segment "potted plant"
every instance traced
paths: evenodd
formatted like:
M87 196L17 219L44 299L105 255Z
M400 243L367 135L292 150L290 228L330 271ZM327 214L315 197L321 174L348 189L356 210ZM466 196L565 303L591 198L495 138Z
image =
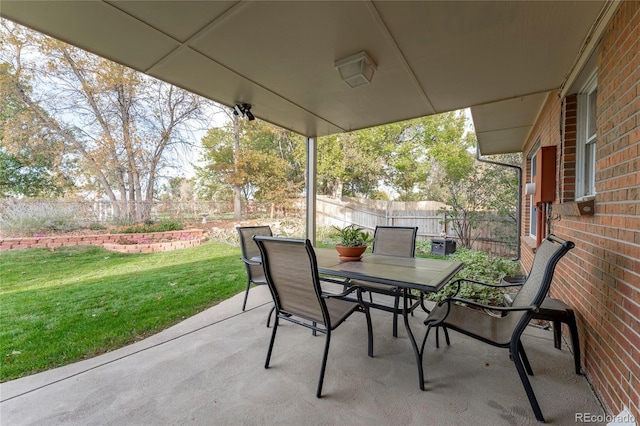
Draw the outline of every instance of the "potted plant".
M347 261L355 261L360 260L367 247L367 243L372 240L370 234L353 224L342 228L334 226L332 227L338 232L339 240L335 247L338 252L340 260Z

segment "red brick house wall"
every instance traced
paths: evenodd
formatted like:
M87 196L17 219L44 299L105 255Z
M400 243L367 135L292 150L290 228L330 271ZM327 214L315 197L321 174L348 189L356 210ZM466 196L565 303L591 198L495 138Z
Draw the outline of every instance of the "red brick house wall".
M564 300L576 311L583 355L583 369L609 413L616 414L628 407L636 419L640 419L640 1L622 2L604 33L597 51L597 121L595 209L593 215L578 215L575 204L577 100L575 94L560 100L558 91L550 95L524 148L525 157L531 154L539 140L541 146L555 145L557 149L556 197L551 206L550 232L574 242L576 246L558 265L551 292L554 297ZM523 195L523 221L522 264L528 271L536 244L528 236L528 197ZM528 176L528 163L525 159L523 176Z

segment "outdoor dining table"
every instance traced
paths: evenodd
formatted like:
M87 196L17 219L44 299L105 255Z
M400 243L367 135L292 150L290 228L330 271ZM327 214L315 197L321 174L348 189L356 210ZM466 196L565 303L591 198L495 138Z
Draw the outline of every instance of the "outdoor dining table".
M365 281L394 286L402 290L403 298L402 313L406 330L415 355L418 371L420 389L424 390L424 376L421 353L409 323L409 317L410 290L416 290L422 293L429 293L436 292L443 288L464 266L461 262L437 259L400 257L370 254L365 254L360 261L341 262L334 249L315 248L319 274L341 278L346 280L351 279Z

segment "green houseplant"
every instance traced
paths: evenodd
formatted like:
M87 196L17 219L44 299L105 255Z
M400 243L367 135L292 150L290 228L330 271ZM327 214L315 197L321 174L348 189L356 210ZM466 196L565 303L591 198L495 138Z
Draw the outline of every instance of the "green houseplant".
M342 228L334 226L332 227L338 232L338 242L336 245L336 249L339 254L339 258L344 261L349 261L360 260L362 255L366 249L368 244L372 239L369 233L368 233L361 228L353 224Z

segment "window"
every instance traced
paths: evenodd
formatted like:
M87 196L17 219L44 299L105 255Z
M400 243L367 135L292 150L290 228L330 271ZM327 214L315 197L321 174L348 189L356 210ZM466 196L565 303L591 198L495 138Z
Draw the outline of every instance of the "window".
M534 200L534 194L530 194L529 197L530 210L529 211L529 234L534 240L537 236L537 207ZM536 171L537 165L537 157L539 152L539 148L536 148L535 152L530 160L530 181L531 183L535 182Z
M576 190L575 199L579 200L589 196L595 195L595 164L597 133L596 116L597 82L595 73L578 96L578 106L577 137L576 150L577 154L576 171Z

